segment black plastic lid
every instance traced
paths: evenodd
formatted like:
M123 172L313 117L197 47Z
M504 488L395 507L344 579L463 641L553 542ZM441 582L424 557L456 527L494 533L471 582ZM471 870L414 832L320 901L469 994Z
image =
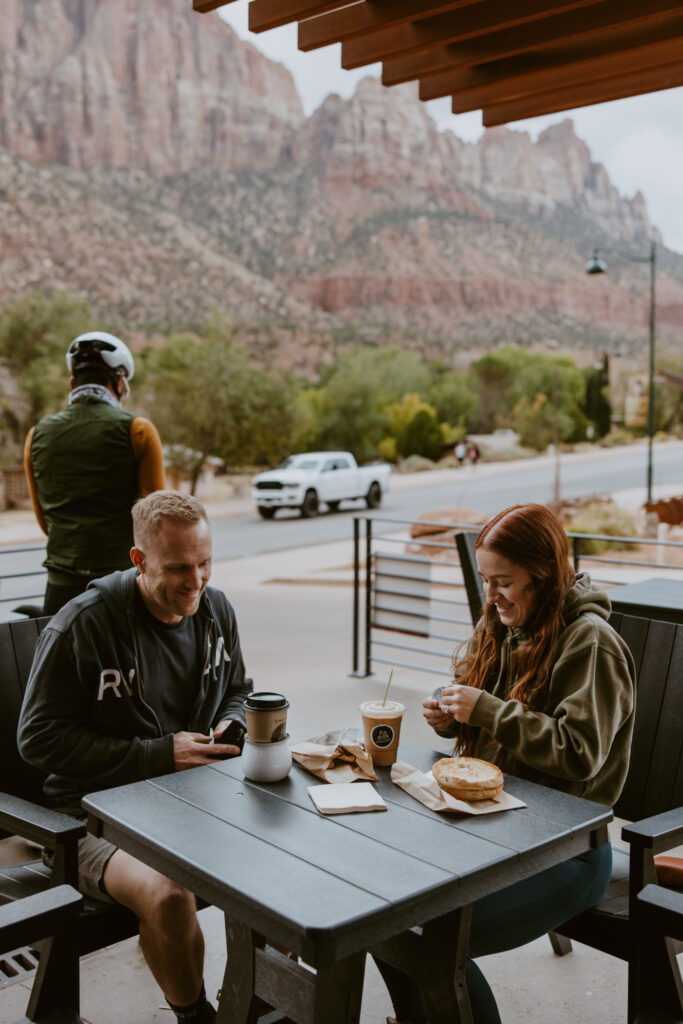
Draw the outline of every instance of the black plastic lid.
M244 700L244 707L249 710L260 711L270 711L287 708L290 704L283 695L277 693L264 691L252 693Z

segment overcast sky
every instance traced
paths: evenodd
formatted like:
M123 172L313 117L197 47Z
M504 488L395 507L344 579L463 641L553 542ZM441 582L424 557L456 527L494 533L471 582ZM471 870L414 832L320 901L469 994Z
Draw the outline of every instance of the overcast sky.
M568 117L573 118L577 134L589 145L593 159L604 164L613 182L623 196L631 198L638 189L644 193L651 221L661 230L666 245L683 254L683 89L679 88L514 123L508 127L527 130L534 139L547 126ZM352 95L359 80L370 73L380 75L381 65L347 72L340 67L340 45L305 53L298 51L296 25L289 25L257 35L249 33L247 26L247 0L239 0L220 9L220 13L243 38L247 38L268 56L285 64L293 75L307 114L311 113L331 91L347 98ZM480 111L455 116L450 111L450 100L442 99L426 105L441 127L450 129L464 140L476 141L483 132Z

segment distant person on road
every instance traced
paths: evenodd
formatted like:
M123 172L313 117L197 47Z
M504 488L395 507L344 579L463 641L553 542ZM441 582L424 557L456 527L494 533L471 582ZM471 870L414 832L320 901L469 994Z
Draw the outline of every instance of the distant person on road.
M478 447L475 442L470 442L468 449L467 455L470 462L475 467L479 460L480 456L480 452Z
M456 753L492 762L509 774L612 807L619 796L627 774L634 718L635 666L627 645L608 623L611 607L607 594L584 573L575 574L570 562L567 537L558 519L544 505L528 504L506 508L485 526L475 542L476 561L486 591L484 611L462 658L454 662L454 680L423 701L423 717L439 736L454 738ZM474 1024L501 1024L496 1000L475 959L521 946L554 929L600 900L610 881L612 858L609 842L478 900L473 905L466 974ZM426 1024L428 1017L422 986L394 967L378 961L400 1024Z
M134 542L130 555L134 567L94 581L87 591L66 604L41 633L19 722L19 746L24 759L49 773L44 789L53 807L76 817L85 817L81 804L83 794L209 764L220 758L240 756L245 722L243 703L253 684L246 676L234 610L222 592L207 585L211 574L212 538L204 507L193 496L158 490L133 506ZM102 838L88 835L78 843L79 888L89 897L125 905L140 918L140 942L145 959L180 1024L213 1024L216 1012L207 999L203 982L204 942L192 893Z
M467 447L464 439L460 439L455 446L454 453L457 460L459 466L463 466L467 451Z
M130 350L119 338L104 332L95 331L78 336L70 345L65 359L70 375L70 391L67 409L44 418L28 433L24 450L24 466L36 518L48 540L45 564L49 572L43 613L51 616L72 598L83 592L90 581L129 566L133 535L130 511L136 499L166 486L160 438L152 422L122 410L134 372L134 361Z

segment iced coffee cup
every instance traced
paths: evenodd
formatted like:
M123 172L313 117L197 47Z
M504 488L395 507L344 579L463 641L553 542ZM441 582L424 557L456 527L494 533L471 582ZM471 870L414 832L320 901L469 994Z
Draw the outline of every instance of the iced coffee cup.
M366 701L360 704L359 708L362 714L365 748L370 755L375 765L384 766L395 764L400 734L401 721L406 709L405 705L397 701L391 700L382 701L378 699Z

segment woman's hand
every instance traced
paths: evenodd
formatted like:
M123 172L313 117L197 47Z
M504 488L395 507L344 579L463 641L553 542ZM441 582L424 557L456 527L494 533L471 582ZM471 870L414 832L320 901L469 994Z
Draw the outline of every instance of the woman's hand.
M453 724L453 719L450 714L442 710L439 701L432 698L428 698L423 701L423 715L430 726L438 732L446 730L451 728Z
M468 723L473 709L482 691L477 688L459 684L452 684L444 688L440 707L446 718L463 723Z

